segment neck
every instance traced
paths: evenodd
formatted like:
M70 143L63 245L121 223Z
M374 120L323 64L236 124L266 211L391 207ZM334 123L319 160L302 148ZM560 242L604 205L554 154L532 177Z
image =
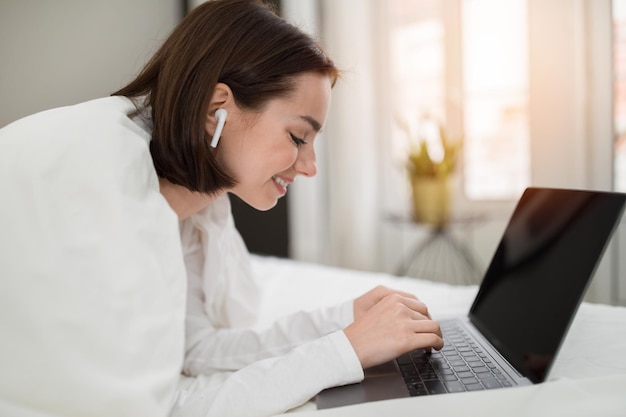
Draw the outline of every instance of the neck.
M179 220L183 220L195 213L205 208L224 193L220 192L213 194L208 194L192 191L182 186L174 184L163 178L159 178L160 191L170 206L178 216Z

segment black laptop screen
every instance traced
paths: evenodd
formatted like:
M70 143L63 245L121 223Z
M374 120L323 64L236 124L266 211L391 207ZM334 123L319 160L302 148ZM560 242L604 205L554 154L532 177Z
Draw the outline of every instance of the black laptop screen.
M470 319L476 326L519 372L535 383L544 380L605 248L623 210L626 195L617 193L535 188L529 188L523 194L512 216L485 276L478 294L470 310Z

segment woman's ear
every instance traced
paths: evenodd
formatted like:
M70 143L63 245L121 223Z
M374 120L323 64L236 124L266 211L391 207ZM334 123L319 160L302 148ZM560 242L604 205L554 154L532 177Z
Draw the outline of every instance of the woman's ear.
M215 113L219 109L231 110L234 100L232 92L229 86L223 83L217 83L213 91L208 107L205 122L205 129L210 136L214 136L218 123Z

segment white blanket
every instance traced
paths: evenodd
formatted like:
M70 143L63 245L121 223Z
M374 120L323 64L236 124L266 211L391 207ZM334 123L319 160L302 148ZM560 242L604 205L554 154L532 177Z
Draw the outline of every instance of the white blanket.
M550 374L549 381L529 387L375 402L317 412L313 401L293 411L319 416L402 416L406 415L445 416L457 415L472 416L626 416L626 308L582 303ZM262 326L275 318L290 312L302 309L309 310L321 305L329 305L357 296L376 285L381 284L412 292L428 305L434 319L466 314L477 291L477 286L455 286L410 278L401 278L379 273L360 272L273 258L254 256L252 265L261 278L264 290L258 325Z

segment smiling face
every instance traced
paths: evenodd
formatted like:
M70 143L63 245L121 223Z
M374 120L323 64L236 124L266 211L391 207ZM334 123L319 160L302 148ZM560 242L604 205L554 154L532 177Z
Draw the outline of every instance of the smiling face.
M251 114L239 108L231 100L224 103L229 115L216 151L216 159L237 182L230 191L253 207L259 210L267 210L275 206L279 198L285 195L288 185L294 181L298 175L314 176L317 170L314 143L316 136L325 122L330 103L331 91L331 82L327 75L312 72L299 75L295 78L295 89L289 96L270 100L260 113Z

